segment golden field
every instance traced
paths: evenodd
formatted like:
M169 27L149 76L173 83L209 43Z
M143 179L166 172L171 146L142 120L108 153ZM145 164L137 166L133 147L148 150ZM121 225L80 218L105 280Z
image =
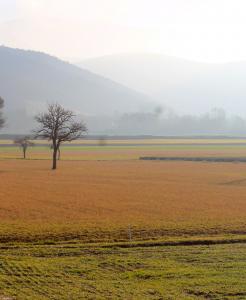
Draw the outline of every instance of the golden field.
M89 233L94 231L96 236L121 239L127 238L127 230L130 225L137 238L145 239L169 235L231 233L246 233L246 164L240 163L157 162L145 161L60 161L57 171L50 171L50 160L0 160L0 232L2 236L8 235L51 234L64 236L66 238L80 236L88 239ZM89 239L94 240L91 235Z

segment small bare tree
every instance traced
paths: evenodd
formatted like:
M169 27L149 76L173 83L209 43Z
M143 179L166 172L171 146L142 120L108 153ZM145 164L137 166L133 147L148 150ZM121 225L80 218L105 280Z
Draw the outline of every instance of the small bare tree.
M4 125L5 121L2 115L2 112L1 111L4 105L4 101L0 96L0 130Z
M86 125L82 122L77 122L75 119L75 115L72 111L64 109L61 105L56 103L57 104L49 104L47 112L39 114L34 119L39 123L40 127L35 131L35 138L42 138L52 142L53 156L53 163L52 168L54 171L57 167L57 155L60 149L60 145L64 142L70 142L74 140L78 139L84 135L87 131Z
M22 149L23 153L23 158L26 159L26 154L28 147L34 146L35 144L31 141L30 140L30 139L27 135L26 137L22 137L18 138L15 140L14 139L14 144L18 146Z

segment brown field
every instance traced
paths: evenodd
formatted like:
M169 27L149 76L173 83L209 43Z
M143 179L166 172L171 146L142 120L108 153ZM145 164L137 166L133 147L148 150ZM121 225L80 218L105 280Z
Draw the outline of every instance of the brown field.
M0 165L0 231L1 237L9 235L42 235L60 235L66 238L79 236L93 241L93 234L104 237L126 238L128 225L132 228L137 238L146 238L172 235L242 233L246 233L246 164L219 163L174 162L116 161L61 161L56 172L50 170L50 161L34 160L1 160Z

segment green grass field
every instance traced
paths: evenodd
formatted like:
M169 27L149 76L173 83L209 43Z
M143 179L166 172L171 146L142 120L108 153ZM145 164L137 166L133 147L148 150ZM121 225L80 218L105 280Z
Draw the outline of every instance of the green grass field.
M0 263L0 289L2 294L1 299L28 299L32 300L55 299L92 299L216 299L246 299L246 275L245 271L246 265L246 245L242 244L182 246L131 247L125 248L114 246L92 245L88 246L77 243L57 243L49 245L26 244L0 245L1 252Z

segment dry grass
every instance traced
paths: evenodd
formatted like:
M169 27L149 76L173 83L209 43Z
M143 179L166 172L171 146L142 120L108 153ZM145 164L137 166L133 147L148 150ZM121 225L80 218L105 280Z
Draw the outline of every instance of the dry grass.
M246 164L218 163L166 162L123 161L108 161L60 162L59 169L55 172L50 170L50 161L30 161L12 160L10 161L0 161L0 218L2 227L12 231L8 225L18 226L28 231L29 226L36 226L38 231L55 229L54 223L61 229L63 225L68 232L76 228L75 230L95 228L114 230L125 228L130 224L146 230L163 229L166 235L170 231L183 233L190 229L197 233L222 232L246 231L245 223L246 213Z

